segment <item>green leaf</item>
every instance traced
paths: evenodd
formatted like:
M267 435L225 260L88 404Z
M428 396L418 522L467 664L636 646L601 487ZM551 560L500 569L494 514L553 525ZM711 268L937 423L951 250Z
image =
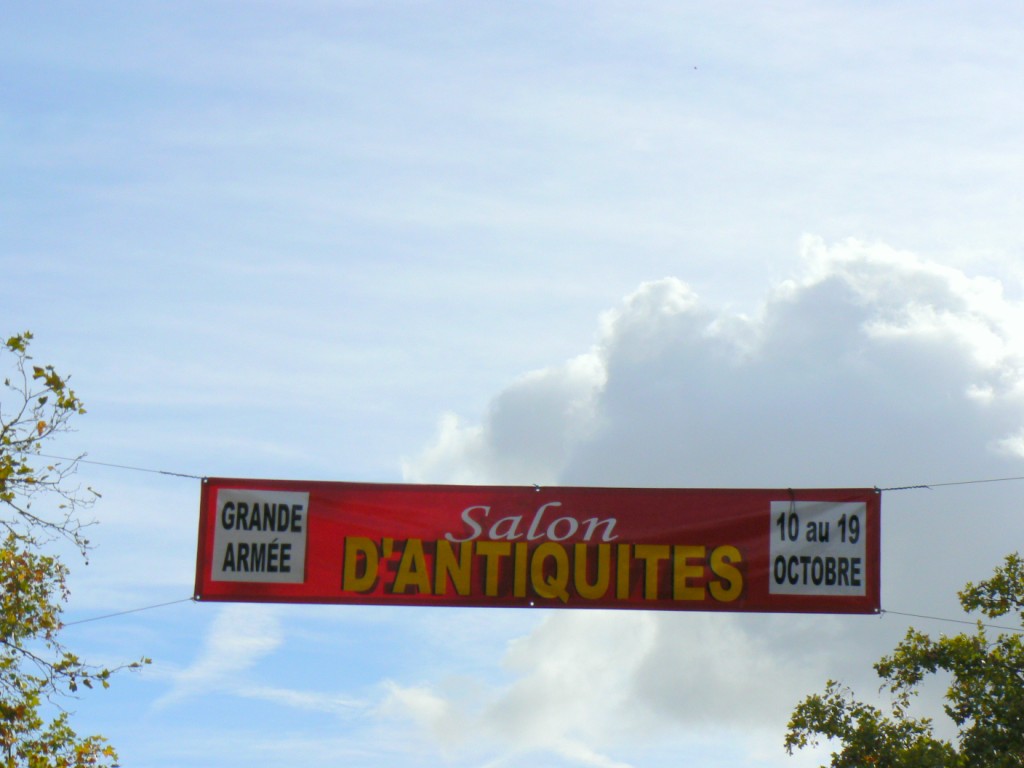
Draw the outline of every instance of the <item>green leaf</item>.
M875 663L875 669L892 698L888 713L855 700L851 692L829 681L824 695L809 695L793 712L784 744L788 752L817 744L824 739L836 739L840 748L832 756L831 768L850 768L872 765L900 768L967 768L1022 768L1024 762L1024 636L1007 631L992 640L980 621L974 631L934 639L912 627L893 652ZM991 618L1014 611L1024 620L1024 563L1018 554L1010 554L989 580L966 586L959 596L966 612L978 610ZM930 675L940 675L948 683L945 710L957 732L956 746L934 735L932 720L912 717L912 697Z

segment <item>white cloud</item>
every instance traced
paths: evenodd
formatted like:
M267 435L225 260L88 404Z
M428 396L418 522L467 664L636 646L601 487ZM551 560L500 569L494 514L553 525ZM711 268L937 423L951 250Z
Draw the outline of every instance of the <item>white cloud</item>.
M513 642L505 662L521 676L488 707L485 718L490 729L511 744L529 744L535 747L555 745L567 736L599 744L605 740L610 731L621 731L621 725L615 721L630 707L622 706L630 700L630 680L654 643L656 628L649 614L637 613L619 617L605 612L553 613L534 633Z
M485 483L498 473L508 482L527 484L550 484L556 480L575 443L587 435L593 427L595 396L603 383L603 368L594 354L584 354L555 369L528 374L502 392L491 404L486 423L482 425L466 425L455 414L447 414L442 418L437 442L414 461L405 461L403 467L406 480L416 482L443 475L449 483Z
M344 695L328 694L262 685L245 685L238 688L234 693L243 697L271 702L281 706L304 710L341 715L350 715L363 709L365 703Z
M209 629L197 658L184 669L176 670L158 667L157 672L171 681L170 690L154 702L158 709L193 698L217 694L270 703L272 706L349 718L361 714L368 708L366 702L344 694L295 689L265 684L259 680L266 659L286 645L286 637L279 617L280 610L270 605L237 604L220 608Z
M282 632L272 606L244 605L227 605L220 610L212 623L196 660L185 669L172 673L172 689L157 702L164 705L207 692L230 690L238 687L240 678L257 663L280 647L283 641Z
M811 236L803 241L804 270L775 287L756 311L744 314L709 307L683 282L672 277L644 284L604 318L596 348L570 364L536 372L498 394L481 424L465 424L450 416L433 445L405 467L409 479L465 482L730 487L896 486L1019 475L1024 428L1024 306L1005 297L1001 284L880 244L849 241L830 246ZM905 626L899 619L566 612L551 615L540 627L512 644L505 659L514 681L491 689L483 713L466 716L443 691L420 687L416 693L445 718L445 734L462 733L467 745L489 743L558 757L570 765L612 765L623 745L683 732L691 742L707 731L724 732L753 754L762 752L766 733L780 740L792 705L832 677L843 679L869 698L878 692L870 664L898 640ZM953 593L964 581L983 577L1024 531L1003 485L884 494L883 605L888 609L957 616Z
M964 429L986 433L974 449L1013 434L1024 422L1019 406L1024 379L1024 308L1004 298L997 280L968 277L961 272L885 246L848 241L832 247L808 236L803 243L806 273L779 285L752 316L707 308L687 285L674 277L645 284L604 317L597 348L565 365L535 372L498 394L481 424L465 424L455 415L445 416L436 442L404 466L407 480L504 483L723 484L888 482L896 464L878 461L868 444L910 429L932 429L937 419L956 418ZM773 442L822 446L832 462L826 477L820 460L809 465L801 451L782 453ZM905 473L923 471L927 462L899 466ZM727 459L732 455L746 457L744 468ZM836 438L841 423L845 438Z
M458 716L454 713L454 703L424 687L418 686L401 686L393 682L387 682L385 686L385 695L377 709L378 714L387 717L399 716L409 718L428 731L444 746L449 747L460 741L461 730Z

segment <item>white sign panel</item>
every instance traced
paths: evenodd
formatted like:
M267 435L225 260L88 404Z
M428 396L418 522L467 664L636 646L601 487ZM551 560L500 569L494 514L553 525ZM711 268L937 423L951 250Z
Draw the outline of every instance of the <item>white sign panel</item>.
M770 567L769 594L790 595L855 596L865 595L867 568L866 559L867 525L866 504L859 502L773 501L771 505Z
M303 583L305 575L305 560L308 525L309 494L304 492L228 489L221 488L217 493L212 574L212 581L279 583Z

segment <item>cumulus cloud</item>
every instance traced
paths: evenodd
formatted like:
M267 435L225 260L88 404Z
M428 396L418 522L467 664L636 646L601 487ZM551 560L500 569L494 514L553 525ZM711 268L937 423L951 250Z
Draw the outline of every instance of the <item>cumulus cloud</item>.
M887 433L952 417L971 433L971 448L988 448L1016 434L1024 424L1020 409L1024 384L1024 308L1004 298L999 281L958 271L888 247L850 241L830 247L810 236L802 244L806 272L775 287L761 306L744 315L707 308L685 282L672 277L644 284L603 318L596 348L565 364L530 374L497 395L481 424L463 424L455 415L446 415L435 443L406 465L406 479L457 482L568 482L643 485L706 482L736 484L816 480L824 462L807 463L794 437L836 456L828 483L842 472L855 481L919 468L880 460L861 443L848 445L876 427ZM775 449L780 443L793 446L788 455ZM743 456L746 466L739 466L728 456Z
M939 483L1021 474L1024 441L1024 305L1007 298L998 279L977 277L890 246L851 241L830 245L809 236L802 241L803 271L769 290L763 302L743 313L708 306L682 279L666 278L644 284L602 318L596 346L568 363L526 376L497 395L481 424L468 424L447 416L435 443L406 465L407 478L421 481L687 487L792 487L937 485L937 490L883 492L883 606L890 610L958 616L953 593L968 579L983 578L1024 530L1007 484L938 487ZM564 613L555 614L510 647L506 659L515 681L491 692L485 708L462 721L462 731L557 756L569 765L612 764L621 742L658 732L698 734L708 728L736 730L738 744L755 732L782 734L788 713L800 697L820 688L827 677L844 679L869 697L877 688L869 665L897 641L907 625L896 618ZM421 690L447 718L447 733L459 730L443 694Z
M575 443L586 436L593 429L595 397L603 383L604 368L594 354L584 354L557 368L527 374L496 397L491 404L486 422L480 425L464 424L457 415L449 413L442 417L437 441L415 460L404 462L404 473L407 480L415 482L443 476L448 483L486 483L488 478L501 475L506 482L547 484L557 480L559 470L566 462Z

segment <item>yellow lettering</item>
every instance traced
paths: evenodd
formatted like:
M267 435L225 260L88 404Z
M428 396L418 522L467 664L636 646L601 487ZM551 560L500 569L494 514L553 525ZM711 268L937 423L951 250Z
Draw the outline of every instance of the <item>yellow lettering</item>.
M674 546L673 599L678 600L703 600L705 596L705 590L703 586L688 586L689 579L700 578L704 572L704 560L707 549L703 546L680 546ZM701 560L700 564L692 565L688 564L688 560Z
M533 588L538 595L545 598L557 597L564 602L568 602L569 596L566 589L570 576L568 556L566 549L559 543L547 541L538 546L534 552L531 564L531 581ZM545 577L545 562L548 558L554 562L554 571L550 577Z
M710 581L709 588L711 594L714 599L723 602L730 602L736 600L741 594L743 590L743 574L733 563L742 563L742 556L740 552L735 546L726 545L715 548L711 553L710 564L711 570L721 581Z
M498 542L485 540L477 542L476 550L478 555L485 559L485 572L484 595L494 598L498 593L498 586L500 575L500 559L508 555L511 549L511 543L506 541Z
M434 593L441 595L447 594L447 585L450 580L456 594L462 596L469 596L471 584L471 571L473 551L473 541L466 541L459 544L457 560L453 543L447 540L438 540L436 544Z
M515 543L514 548L513 593L514 597L526 597L526 590L528 566L528 546L524 543Z
M371 539L364 537L346 537L345 542L342 581L342 590L347 591L366 593L372 591L376 584L379 558L377 546ZM362 573L360 573L360 559L362 559Z
M595 580L593 584L587 581L589 547L584 543L576 543L574 547L574 582L576 591L581 598L593 600L603 597L608 589L610 578L610 544L601 544L596 546L597 558Z
M405 544L391 591L395 594L405 594L408 587L413 586L419 594L431 594L429 574L421 539L407 539Z
M631 545L627 544L619 544L617 547L617 556L616 569L617 573L616 586L616 598L626 600L630 597L630 551Z
M670 558L670 549L669 545L636 544L634 551L635 557L645 561L644 592L644 598L648 600L654 600L658 598L658 570L659 562Z

